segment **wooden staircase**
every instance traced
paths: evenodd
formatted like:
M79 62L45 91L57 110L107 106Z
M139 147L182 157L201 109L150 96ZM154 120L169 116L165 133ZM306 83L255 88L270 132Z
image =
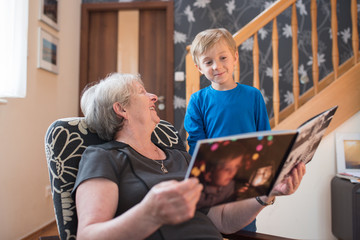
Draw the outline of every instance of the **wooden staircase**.
M296 0L278 0L271 6L233 35L238 47L248 39L253 37L254 41L253 50L253 66L254 71L253 82L254 87L259 88L259 50L257 38L257 33L262 27L271 22L273 23L272 40L273 54L273 98L274 118L270 119L270 124L273 130L288 129L295 129L307 119L333 106L338 105L338 109L332 122L328 129L326 135L360 110L360 75L359 42L357 20L357 0L351 0L351 11L352 27L352 40L353 56L339 67L339 53L337 39L337 30L336 0L331 0L332 55L332 62L334 71L320 81L317 54L318 51L317 46L318 42L317 35L317 5L316 0L311 0L312 38L312 51L313 63L312 67L313 87L299 97L299 86L297 36L298 32L296 10ZM293 87L294 103L285 108L280 113L279 82L278 35L276 17L289 7L292 7L292 18L291 22L293 37L292 45L293 73ZM192 93L200 89L200 75L198 71L195 67L189 51L190 46L187 46L188 52L186 58L186 102L188 102ZM240 76L240 64L236 69L234 79L239 82Z
M333 106L338 105L337 111L326 133L328 134L360 110L360 63L358 63L348 70L337 79L324 88L324 89L304 103L299 109L288 116L276 126L272 129L278 130L283 129L295 129L302 123L311 117Z

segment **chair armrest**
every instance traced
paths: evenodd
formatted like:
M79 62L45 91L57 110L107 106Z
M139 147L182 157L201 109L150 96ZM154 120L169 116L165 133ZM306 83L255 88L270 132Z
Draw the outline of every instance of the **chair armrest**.
M60 240L59 236L42 236L44 237L39 237L39 240Z
M234 234L228 234L230 235L223 234L224 239L235 240L293 240L295 239L282 237L272 235L254 232L244 231L240 231Z

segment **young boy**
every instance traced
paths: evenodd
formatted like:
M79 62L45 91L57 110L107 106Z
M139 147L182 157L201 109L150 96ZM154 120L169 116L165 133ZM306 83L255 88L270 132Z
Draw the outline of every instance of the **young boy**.
M202 89L192 95L188 104L184 122L184 126L188 134L189 153L192 154L198 140L225 136L256 131L270 130L269 121L264 100L260 91L253 87L236 83L233 78L234 67L238 59L238 53L235 41L230 33L224 28L206 30L197 34L191 45L190 51L196 66L201 73L211 82L211 86ZM255 220L243 230L252 231L256 231Z
M242 157L241 155L236 158L229 158L220 160L217 164L215 162L213 166L207 166L207 170L203 177L204 187L202 194L197 205L198 208L206 207L210 207L216 204L225 203L231 200L236 198L235 189L235 181L233 180L241 163Z
M200 161L200 172L197 176L194 174L192 175L198 177L203 186L204 187L200 198L197 205L197 208L207 208L214 205L236 200L236 191L234 178L237 174L240 166L242 165L243 157L242 146L233 146L226 144L222 144L216 149L212 149L213 145L208 145L208 149L204 147L198 155ZM208 158L210 154L212 158ZM201 166L204 162L204 167ZM216 142L214 145L218 145Z

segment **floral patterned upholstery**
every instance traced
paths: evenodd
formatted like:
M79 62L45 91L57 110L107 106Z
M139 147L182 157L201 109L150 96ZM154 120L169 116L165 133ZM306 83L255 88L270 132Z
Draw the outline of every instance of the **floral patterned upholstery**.
M73 118L59 119L52 123L48 129L45 136L45 149L53 199L56 218L59 233L61 240L76 239L77 221L76 209L74 200L71 196L71 192L73 188L77 174L79 162L83 153L87 146L104 143L105 141L100 139L97 134L89 130L82 117L75 117ZM184 144L174 127L162 119L155 129L152 135L152 142L168 147L177 148L185 151Z

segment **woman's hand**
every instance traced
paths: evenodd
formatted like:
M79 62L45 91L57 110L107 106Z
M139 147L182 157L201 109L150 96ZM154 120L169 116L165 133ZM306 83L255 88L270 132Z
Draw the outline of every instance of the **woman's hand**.
M143 200L141 204L146 204L148 212L151 217L161 225L166 224L176 224L181 223L190 219L195 215L196 205L200 197L202 189L202 185L195 178L191 178L180 182L173 180L160 183L154 186L146 196Z
M115 218L113 217L116 212L118 201L118 189L115 183L106 179L96 178L85 181L78 187L76 195L77 212L79 221L77 239L144 239L153 233L160 227L165 224L177 224L191 219L194 215L197 203L202 190L202 186L197 179L188 179L180 182L172 180L163 182L156 185L152 188L141 202ZM137 227L141 227L142 231L132 231Z
M303 177L306 171L306 169L305 164L302 162L293 168L289 176L287 177L280 183L275 186L270 195L273 196L289 195L294 193L297 189L298 188Z

